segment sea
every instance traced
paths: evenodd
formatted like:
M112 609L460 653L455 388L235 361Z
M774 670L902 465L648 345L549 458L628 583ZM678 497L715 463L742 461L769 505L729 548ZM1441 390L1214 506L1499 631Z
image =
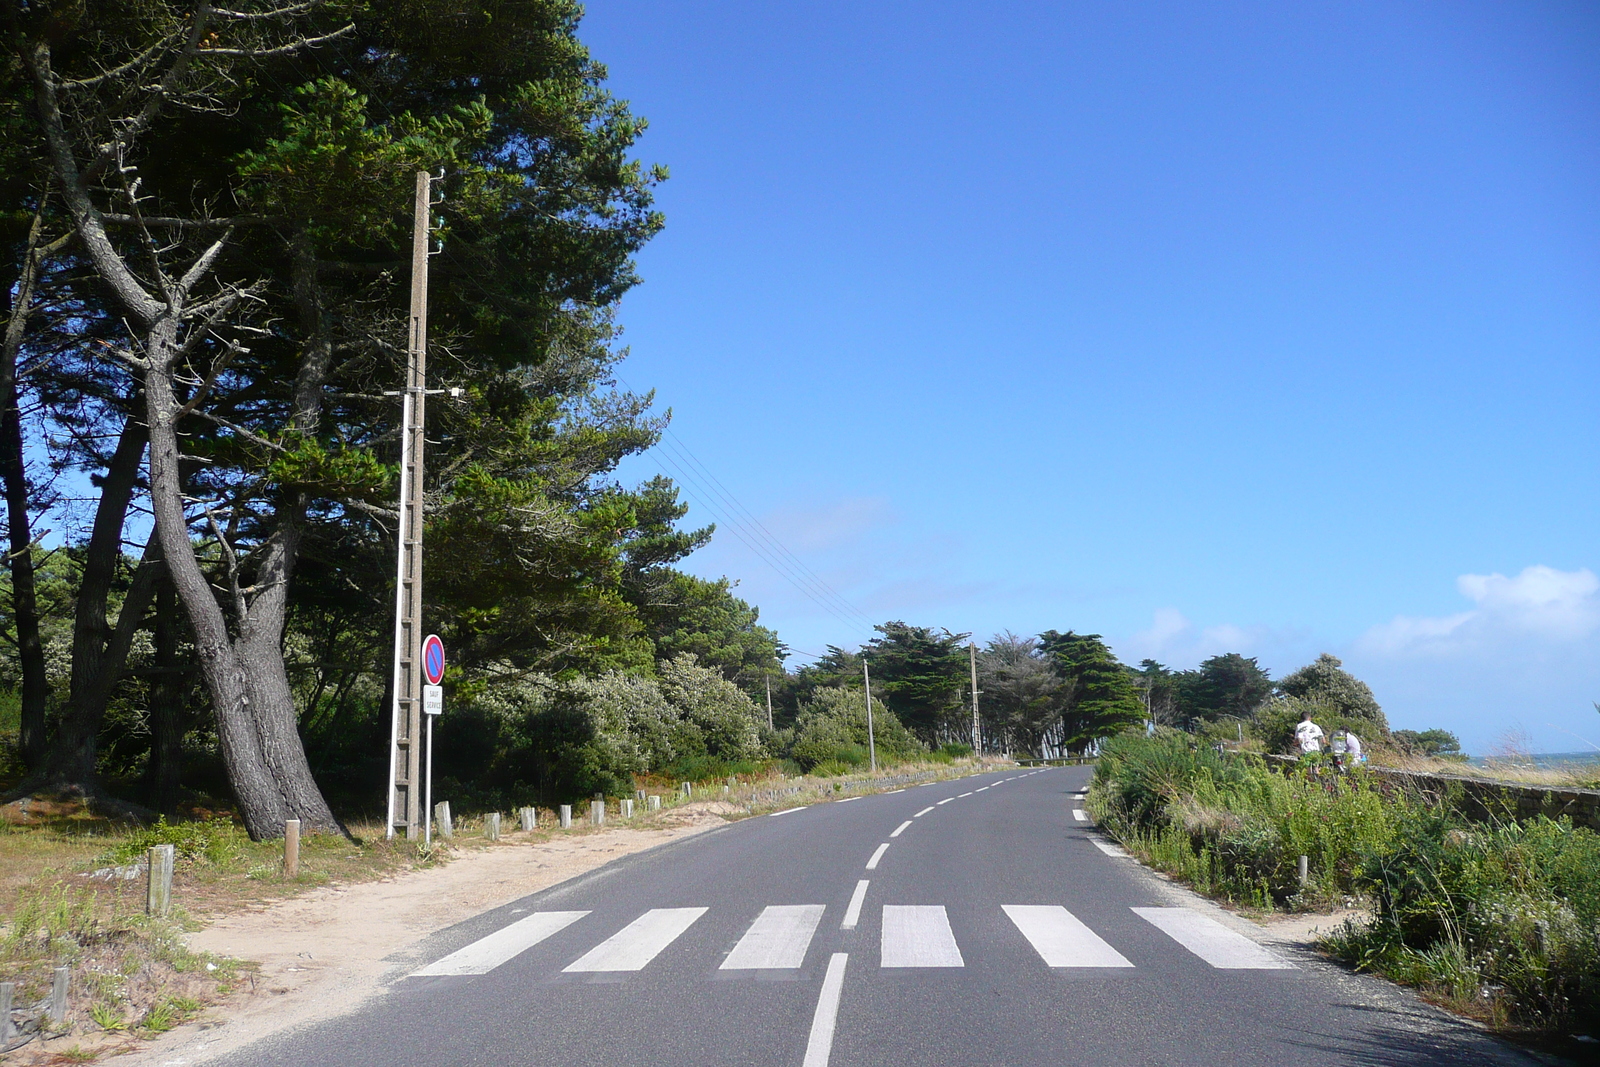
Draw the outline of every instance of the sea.
M1520 755L1509 757L1470 757L1467 762L1480 767L1491 763L1503 765L1530 765L1541 769L1564 770L1585 770L1600 764L1600 751L1585 751Z

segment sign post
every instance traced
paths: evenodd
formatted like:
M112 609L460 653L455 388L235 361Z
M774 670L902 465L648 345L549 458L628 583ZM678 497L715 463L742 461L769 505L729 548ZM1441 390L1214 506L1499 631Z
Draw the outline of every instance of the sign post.
M445 666L445 655L442 640L435 634L430 634L423 640L421 652L424 681L422 697L422 710L427 723L426 746L425 796L423 811L425 848L431 844L432 796L433 732L434 719L443 712L442 680Z

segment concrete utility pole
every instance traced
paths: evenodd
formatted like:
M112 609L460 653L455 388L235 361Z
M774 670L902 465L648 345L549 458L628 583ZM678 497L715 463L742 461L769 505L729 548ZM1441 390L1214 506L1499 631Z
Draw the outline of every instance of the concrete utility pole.
M401 826L409 840L418 837L421 827L422 670L421 659L422 556L423 544L424 472L423 460L426 375L426 333L432 176L424 170L416 173L407 379L402 402L403 414L400 465L400 500L390 769L386 836L393 837Z
M981 756L981 745L980 722L978 699L979 692L978 688L975 657L976 651L975 643L969 641L969 659L971 671L972 709L972 733L974 757Z
M872 700L870 690L870 677L867 662L863 658L863 668L867 719L869 739L869 758L871 771L876 772L875 742L872 707Z
M774 728L771 691L770 684L770 674L764 674L766 686L766 700L769 730Z

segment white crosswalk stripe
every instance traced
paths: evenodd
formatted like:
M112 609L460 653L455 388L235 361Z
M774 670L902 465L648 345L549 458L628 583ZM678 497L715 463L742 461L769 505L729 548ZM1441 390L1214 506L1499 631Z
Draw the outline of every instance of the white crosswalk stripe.
M1001 908L1049 967L1130 967L1135 966L1064 907L1040 905L1006 905Z
M410 977L465 975L479 975L487 973L587 915L589 911L558 911L534 913L472 943L413 973Z
M881 968L964 968L965 963L950 926L944 906L919 906L885 905L882 910L881 941Z
M1132 911L1156 927L1214 968L1223 969L1297 969L1295 965L1275 955L1257 943L1229 929L1213 919L1187 908L1149 908L1133 907Z
M759 969L791 969L801 967L808 948L826 908L821 905L796 905L792 906L769 906L764 909L720 966L720 970Z
M664 949L679 937L709 909L704 907L652 909L566 967L563 971L572 973L637 971L642 969Z

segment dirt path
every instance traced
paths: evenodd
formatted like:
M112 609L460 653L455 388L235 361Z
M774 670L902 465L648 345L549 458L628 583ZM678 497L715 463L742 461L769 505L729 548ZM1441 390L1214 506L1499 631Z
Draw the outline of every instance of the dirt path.
M381 993L398 965L384 960L438 930L589 871L615 859L725 824L709 810L681 818L678 826L655 830L621 829L536 843L511 841L460 852L446 865L378 882L321 888L276 904L219 918L188 938L193 949L254 961L260 965L252 989L191 1022L114 1060L121 1067L188 1067L214 1061L266 1035L342 1015Z

